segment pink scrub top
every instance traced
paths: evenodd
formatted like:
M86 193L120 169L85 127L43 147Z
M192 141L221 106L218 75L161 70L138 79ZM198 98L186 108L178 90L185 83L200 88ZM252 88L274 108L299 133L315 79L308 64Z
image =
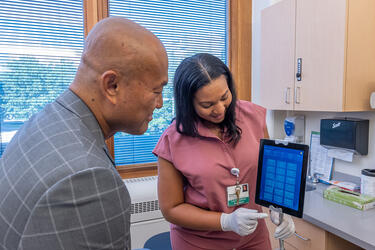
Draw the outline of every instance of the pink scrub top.
M170 161L179 172L186 178L184 190L185 202L207 210L230 213L239 207L254 209L261 211L261 207L254 203L258 162L259 145L260 139L264 137L264 133L266 126L265 118L266 110L262 107L246 101L238 100L236 107L236 123L242 130L241 138L235 147L222 141L200 122L197 125L198 132L203 138L187 136L177 133L175 121L165 130L153 152L157 156ZM213 231L198 231L171 224L172 246L174 238L184 240L200 249L240 249L249 244L253 246L255 242L259 242L259 249L269 249L268 232L264 220L260 220L256 231L248 236L242 237L233 232ZM237 179L229 171L235 167L240 170L239 178L240 184L249 183L250 203L235 207L227 207L226 187L235 185Z

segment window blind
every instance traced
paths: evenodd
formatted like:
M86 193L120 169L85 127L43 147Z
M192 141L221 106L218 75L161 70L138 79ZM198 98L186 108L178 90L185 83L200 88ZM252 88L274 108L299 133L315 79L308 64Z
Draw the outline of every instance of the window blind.
M148 131L143 135L139 136L135 136L124 133L119 133L115 134L114 139L115 161L117 165L122 165L152 162L156 161L156 157L152 155L152 150L155 146L161 134L168 126L171 122L174 116L173 97L173 88L172 84L174 72L181 61L185 58L201 52L214 54L226 62L227 49L226 45L227 35L227 0L172 0L168 1L162 0L150 0L146 1L138 0L109 0L109 12L110 16L121 16L126 17L142 25L152 31L163 43L167 50L169 61L169 72L168 70L169 82L163 92L163 98L164 104L163 108L154 112L153 120L149 125Z
M83 14L83 5L82 0L3 0L0 4L0 126L0 157L7 144L18 129L32 115L44 107L47 103L51 102L66 89L73 79L83 48L84 35Z

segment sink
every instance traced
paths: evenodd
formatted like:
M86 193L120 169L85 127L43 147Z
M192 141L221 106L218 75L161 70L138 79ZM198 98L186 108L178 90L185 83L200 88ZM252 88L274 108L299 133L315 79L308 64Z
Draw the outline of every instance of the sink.
M316 189L316 185L308 183L306 183L305 191L307 192L312 191Z

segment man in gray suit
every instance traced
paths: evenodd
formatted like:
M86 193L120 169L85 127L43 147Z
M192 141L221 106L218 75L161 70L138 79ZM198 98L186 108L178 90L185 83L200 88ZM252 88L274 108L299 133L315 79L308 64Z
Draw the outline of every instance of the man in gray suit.
M135 134L142 134L146 131L154 110L162 107L162 90L167 81L167 74L168 63L166 51L159 39L149 31L137 24L124 18L113 17L107 18L96 24L86 39L84 49L75 79L63 94L24 124L9 144L0 161L0 249L33 249L37 250L76 249L130 249L130 196L115 167L104 141L119 131Z

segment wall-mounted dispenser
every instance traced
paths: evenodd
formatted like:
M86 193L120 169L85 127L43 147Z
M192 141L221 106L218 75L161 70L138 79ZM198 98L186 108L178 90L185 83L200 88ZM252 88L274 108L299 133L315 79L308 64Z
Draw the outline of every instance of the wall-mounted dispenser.
M335 119L322 119L320 123L320 144L328 148L341 148L352 151L357 154L364 155L368 155L369 128L369 120L353 118L337 118Z
M297 116L294 116L286 117L284 121L284 129L286 136L284 140L291 142L299 143L303 143L304 141L305 120L305 117L301 115Z

